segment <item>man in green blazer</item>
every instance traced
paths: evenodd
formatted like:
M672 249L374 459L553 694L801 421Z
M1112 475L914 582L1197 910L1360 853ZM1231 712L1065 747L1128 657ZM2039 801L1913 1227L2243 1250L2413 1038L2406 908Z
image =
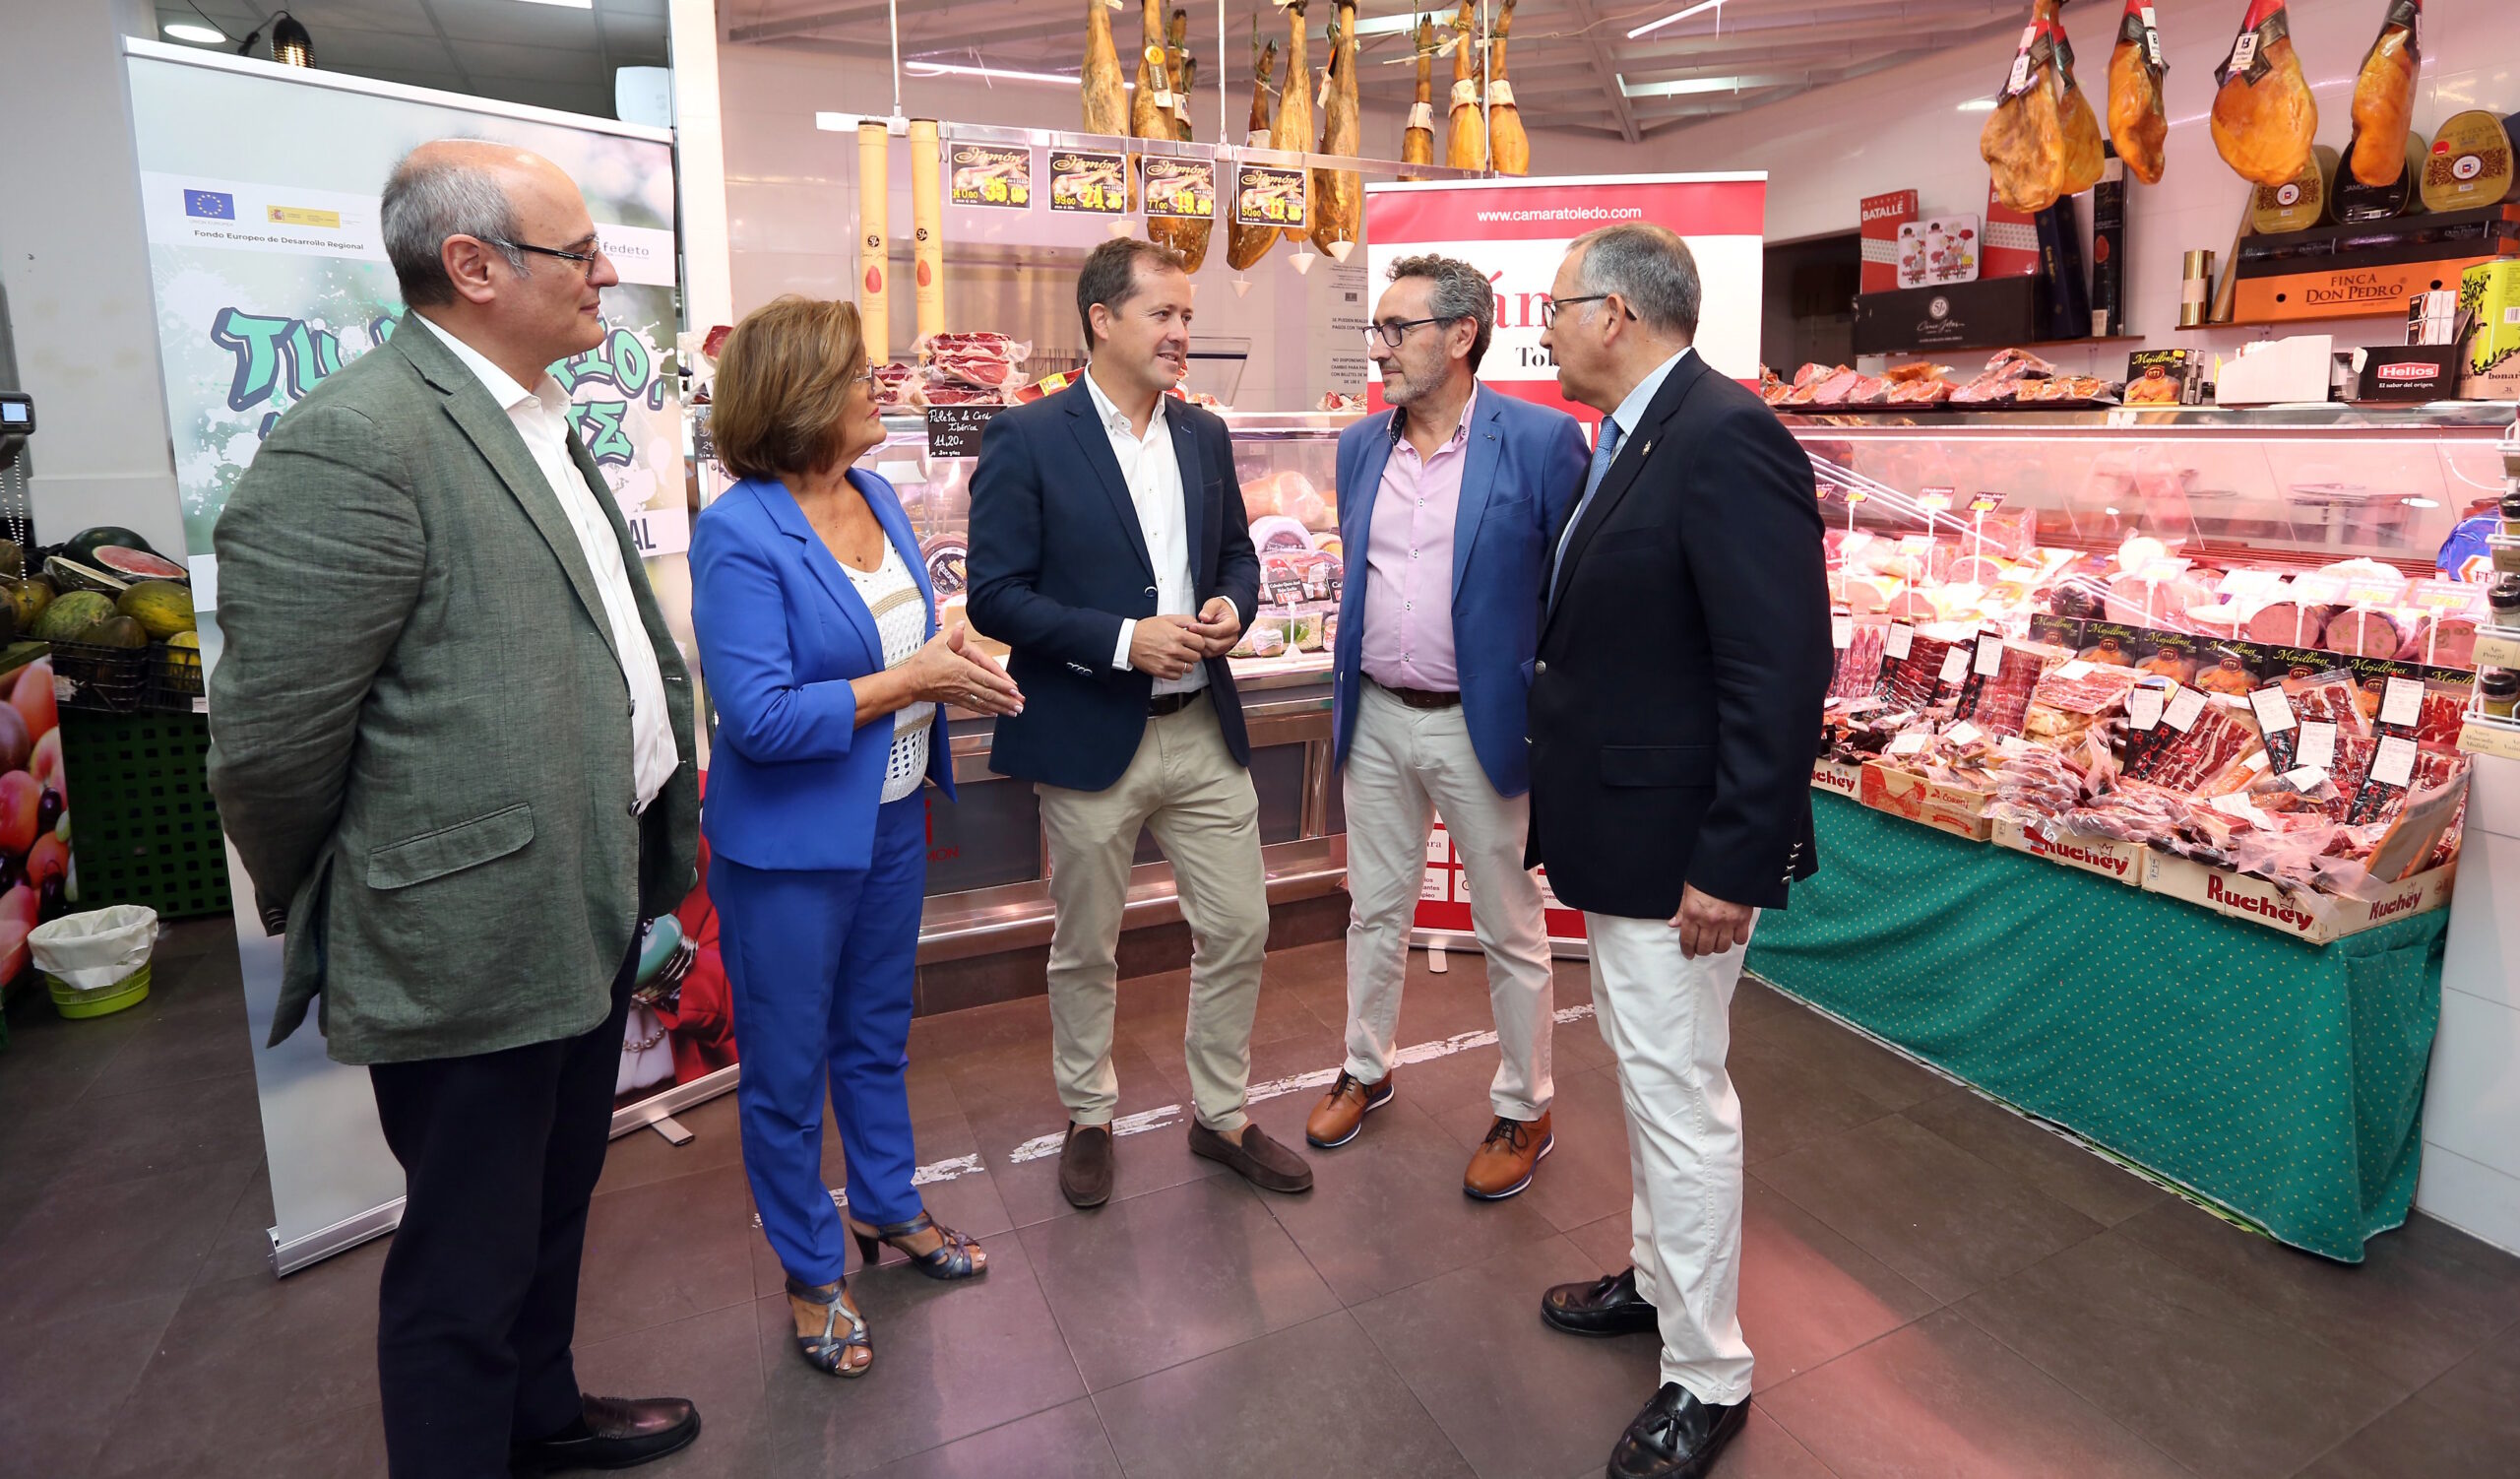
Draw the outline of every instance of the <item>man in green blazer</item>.
M409 309L389 341L343 368L281 418L227 502L215 534L224 647L212 675L210 782L268 927L287 930L275 1044L298 1028L312 1002L333 1059L369 1067L384 1136L407 1173L407 1205L382 1276L378 1353L392 1475L480 1479L516 1468L623 1467L688 1445L700 1426L690 1402L584 1397L569 1356L588 1204L602 1163L641 925L677 905L695 879L698 810L691 684L604 482L566 419L567 400L546 366L601 343L600 289L617 282L576 185L547 161L501 145L449 141L423 146L398 164L382 195L381 231Z

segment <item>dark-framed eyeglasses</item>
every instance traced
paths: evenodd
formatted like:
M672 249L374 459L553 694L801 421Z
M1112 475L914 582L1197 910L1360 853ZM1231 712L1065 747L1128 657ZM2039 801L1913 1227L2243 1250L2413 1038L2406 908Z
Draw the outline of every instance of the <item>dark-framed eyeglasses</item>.
M1601 293L1558 299L1543 299L1541 314L1544 328L1552 328L1560 308L1606 300L1617 295L1612 293ZM1622 313L1625 318L1632 321L1638 317L1622 303Z
M597 263L601 259L603 254L599 242L590 242L587 249L583 251L542 246L497 238L481 238L495 245L512 250L546 256L578 264L587 278L591 279Z
M1393 320L1367 324L1362 331L1369 352L1377 338L1389 349L1398 350L1409 332L1417 327L1455 321L1443 316L1432 316L1412 320Z

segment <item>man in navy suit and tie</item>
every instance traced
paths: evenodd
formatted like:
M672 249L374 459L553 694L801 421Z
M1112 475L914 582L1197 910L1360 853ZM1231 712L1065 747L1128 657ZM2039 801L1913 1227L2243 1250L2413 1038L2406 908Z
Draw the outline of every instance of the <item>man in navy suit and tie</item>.
M1011 645L1008 670L1029 696L1026 711L996 721L991 768L1036 783L1048 849L1055 922L1047 973L1054 1075L1070 1121L1059 1169L1062 1194L1079 1208L1106 1202L1114 1180L1116 947L1138 832L1150 829L1170 864L1195 945L1185 1048L1195 1106L1189 1147L1273 1192L1308 1190L1313 1175L1299 1155L1270 1139L1245 1114L1250 1040L1269 922L1245 724L1226 657L1256 611L1259 569L1224 421L1167 394L1186 374L1193 289L1178 254L1149 241L1121 238L1096 248L1080 276L1076 296L1091 359L1080 384L990 421L972 483L969 616L974 626Z
M1492 338L1496 301L1487 275L1466 261L1431 255L1398 261L1365 337L1393 411L1350 425L1339 441L1338 480L1342 541L1350 561L1336 647L1334 751L1344 770L1350 887L1348 1060L1306 1125L1312 1145L1345 1145L1395 1092L1392 1067L1407 951L1432 818L1440 812L1467 876L1501 1049L1491 1089L1492 1125L1465 1172L1465 1193L1488 1201L1519 1193L1550 1148L1552 975L1539 883L1524 862L1530 811L1526 704L1550 536L1581 487L1588 452L1574 418L1480 387L1475 373Z

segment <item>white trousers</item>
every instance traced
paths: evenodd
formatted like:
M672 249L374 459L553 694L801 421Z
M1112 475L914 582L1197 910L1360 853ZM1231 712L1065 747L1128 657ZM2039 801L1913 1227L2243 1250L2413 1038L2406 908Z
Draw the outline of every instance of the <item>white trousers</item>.
M1523 864L1529 817L1529 797L1506 798L1495 792L1473 747L1462 709L1415 710L1378 685L1364 681L1343 778L1352 914L1347 942L1349 1012L1347 1071L1365 1082L1379 1082L1391 1069L1406 971L1408 942L1420 894L1431 821L1439 812L1463 863L1471 892L1475 932L1483 951L1501 1060L1490 1090L1495 1115L1532 1122L1551 1105L1552 977L1540 884Z
M1736 1318L1743 1190L1741 1113L1727 1067L1730 1006L1747 947L1719 956L1682 957L1678 932L1666 922L1586 913L1592 984L1600 1028L1616 1058L1631 1150L1633 1260L1639 1294L1656 1306L1662 1346L1661 1375L1709 1404L1733 1404L1751 1395L1752 1358Z

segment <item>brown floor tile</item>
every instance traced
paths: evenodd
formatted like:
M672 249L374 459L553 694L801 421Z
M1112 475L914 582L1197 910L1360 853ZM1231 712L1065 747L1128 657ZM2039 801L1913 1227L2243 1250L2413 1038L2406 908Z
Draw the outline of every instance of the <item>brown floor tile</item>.
M104 1067L88 1091L90 1097L159 1088L200 1080L252 1073L253 1044L243 1016L241 987L231 981L220 983L218 989L236 994L235 1010L229 1012L223 1003L207 1002L163 1015L141 1025Z
M2115 1421L1952 1313L1940 1312L1759 1396L1758 1404L1819 1459L1841 1475L1874 1479L2105 1479L2109 1476L2186 1479L2185 1471Z
M1029 1479L1122 1479L1122 1473L1092 1400L1080 1399L904 1459L874 1472L872 1479L1000 1479L1019 1474Z
M233 1161L95 1185L76 1186L49 1190L0 1242L0 1330L137 1300L181 1294L190 1288L255 1171L250 1165Z
M677 1147L653 1129L641 1128L611 1139L597 1190L598 1195L741 1163L741 1146L735 1094L727 1093L676 1113L673 1118L693 1134L693 1140Z
M2085 1242L1975 1295L1957 1307L1968 1319L2191 1469L2223 1479L2289 1475L2406 1396L2407 1386L2303 1335L2239 1293L2173 1264L2139 1246L2120 1228Z
M260 1165L264 1157L263 1130L255 1080L250 1071L105 1093L103 1072L79 1100L36 1111L16 1121L11 1133L25 1137L32 1156L52 1156L57 1163L47 1183L56 1190L219 1164Z
M1562 1232L1625 1210L1632 1202L1624 1113L1615 1068L1604 1068L1555 1075L1556 1096L1550 1112L1555 1148L1538 1164L1532 1186L1512 1199L1530 1205ZM1483 1093L1478 1099L1443 1110L1434 1117L1462 1148L1464 1169L1496 1119L1492 1106Z
M1467 1157L1461 1145L1402 1096L1370 1117L1372 1128L1336 1152L1312 1153L1315 1190L1298 1196L1265 1196L1262 1200L1344 1303L1352 1305L1548 1237L1556 1230L1524 1196L1500 1202L1478 1202L1460 1191ZM1252 1118L1281 1142L1301 1147L1301 1125L1312 1105L1294 1096L1258 1107Z
M2101 1231L2099 1224L1899 1116L1875 1122L1758 1167L1758 1178L1834 1230L1938 1300L1954 1300Z
M595 1393L637 1397L677 1396L693 1400L700 1412L703 1432L691 1447L639 1472L664 1479L748 1479L770 1473L770 1428L764 1412L764 1359L755 1308L750 1302L600 1342L578 1341L572 1355L582 1389Z
M2232 1226L2181 1201L2170 1200L2123 1225L2122 1236L2410 1388L2430 1381L2520 1318L2520 1260L2421 1214L2366 1243L2364 1263L2345 1266Z
M1926 1315L1938 1302L1753 1177L1745 1184L1739 1311L1744 1332L1756 1356L1755 1386L1763 1392ZM1623 1251L1629 1234L1623 1215L1610 1229Z
M1093 1216L1055 1219L1023 1231L1025 1250L1089 1391L1098 1391L1321 1316L1339 1307L1338 1300L1254 1193L1233 1177L1200 1180L1108 1206Z
M277 1471L288 1444L304 1441L312 1453L339 1454L363 1451L364 1440L349 1424L372 1422L378 1396L375 1350L378 1279L388 1244L382 1240L352 1250L281 1281L262 1273L197 1287L185 1298L113 1428L96 1470L102 1475Z
M2507 1479L2520 1465L2520 1327L2516 1325L2302 1471L2301 1479L2394 1479L2419 1475L2426 1479Z
M1589 1460L1596 1474L1623 1430L1658 1384L1657 1345L1649 1339L1589 1340L1559 1333L1543 1323L1537 1312L1542 1294L1550 1285L1594 1277L1590 1260L1562 1238L1548 1238L1358 1306L1351 1313L1466 1459L1483 1479L1576 1472Z
M1891 1110L1905 1109L1950 1093L1958 1086L1935 1071L1873 1041L1807 1007L1753 1015L1735 1022L1735 1053L1746 1039L1764 1053L1785 1056Z
M274 1277L271 1229L277 1224L267 1166L257 1166L251 1180L229 1213L196 1277L197 1286L257 1274L267 1278Z
M1114 1450L1130 1475L1264 1479L1352 1472L1361 1463L1379 1479L1448 1479L1475 1473L1348 1312L1341 1312L1149 1377L1095 1398Z
M1865 1095L1820 1065L1794 1053L1785 1041L1768 1036L1763 1026L1785 1017L1780 1013L1763 1020L1735 1018L1727 1067L1743 1112L1744 1164L1753 1167L1895 1113L1893 1108Z
M387 1457L380 1405L373 1403L337 1411L317 1422L300 1425L267 1424L243 1432L232 1444L192 1454L178 1471L148 1465L133 1468L99 1467L95 1479L158 1479L170 1472L180 1472L187 1479L344 1479L347 1476L372 1476L387 1473Z
M722 1168L598 1195L591 1206L580 1284L577 1319L578 1339L593 1343L751 1302L756 1286L750 1263L747 1190L738 1168Z
M14 1327L0 1346L0 1473L23 1476L87 1474L112 1429L112 1420L134 1387L181 1301L180 1295L168 1295Z
M851 1280L851 1290L869 1323L876 1363L866 1376L842 1382L810 1369L795 1352L789 1308L785 1297L766 1298L755 1305L773 1459L765 1474L856 1474L1077 1399L1084 1388L1017 1239L1001 1239L991 1248L991 1271L983 1278L945 1284L914 1276Z
M2114 1225L2171 1198L2163 1189L2059 1133L1969 1091L1935 1097L1905 1111L1907 1117L1962 1149L2105 1225Z

